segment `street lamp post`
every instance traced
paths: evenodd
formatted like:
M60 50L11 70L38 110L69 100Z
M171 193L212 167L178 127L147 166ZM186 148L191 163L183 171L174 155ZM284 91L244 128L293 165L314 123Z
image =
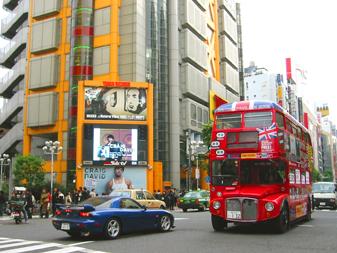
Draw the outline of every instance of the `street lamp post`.
M46 147L45 145L42 149L43 150L45 154L50 154L51 156L51 196L53 193L53 177L54 175L53 170L54 157L55 153L56 155L60 154L63 148L60 146L60 142L56 141L54 142L50 141L46 141L45 143ZM52 208L52 199L50 203L50 208Z
M2 154L4 155L0 156L1 170L1 177L0 186L0 190L2 190L3 178L3 166L6 165L10 165L10 161L12 160L9 159L9 155L7 154Z
M196 176L197 182L197 188L198 190L198 185L200 177L200 172L198 167L199 159L199 154L198 150L196 150L197 160ZM197 145L200 147L202 147L204 143L203 141L198 141Z

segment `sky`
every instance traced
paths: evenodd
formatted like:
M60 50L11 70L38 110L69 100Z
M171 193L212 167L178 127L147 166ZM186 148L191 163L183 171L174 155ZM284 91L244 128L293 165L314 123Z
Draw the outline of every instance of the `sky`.
M334 31L337 24L337 0L331 0L320 1L304 0L237 0L241 5L242 35L244 67L249 67L250 61L254 61L256 66L267 68L269 73L286 73L286 58L292 58L292 65L299 64L303 66L307 71L307 89L308 89L313 101L328 101L331 119L335 123L337 123L337 90L334 75L337 69L334 63L337 58L337 37Z
M285 58L292 58L292 64L301 64L307 71L307 88L310 92L313 101L327 101L329 105L331 118L334 123L337 123L337 90L333 74L337 69L333 62L337 57L337 37L334 32L334 25L337 25L337 16L335 12L337 9L337 0L331 0L319 1L307 0L237 0L241 5L244 67L248 67L251 61L254 61L256 66L268 69L269 73L280 73L285 75L286 71ZM0 0L0 20L9 14L1 9L3 0ZM0 48L4 47L8 42L0 38ZM0 79L7 72L0 68Z

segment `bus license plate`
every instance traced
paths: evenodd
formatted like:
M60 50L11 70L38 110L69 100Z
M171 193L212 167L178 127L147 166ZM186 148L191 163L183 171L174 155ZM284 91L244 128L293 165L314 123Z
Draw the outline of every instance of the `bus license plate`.
M61 230L70 230L70 224L68 223L62 223L61 228Z
M227 211L227 218L237 219L241 219L241 212L239 211Z
M325 202L320 202L321 207L322 206L326 204Z

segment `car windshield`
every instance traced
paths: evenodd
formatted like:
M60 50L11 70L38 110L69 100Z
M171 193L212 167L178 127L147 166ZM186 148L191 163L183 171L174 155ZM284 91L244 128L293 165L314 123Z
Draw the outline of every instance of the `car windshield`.
M89 198L82 202L81 201L81 205L85 205L84 204L92 206L98 208L103 208L110 207L113 200L111 199L113 198L105 197L92 197L94 198Z
M189 192L185 194L184 197L197 198L201 198L202 197L201 192Z
M335 189L334 184L324 184L316 183L313 185L312 192L315 193L334 193L335 191Z
M131 191L121 191L115 190L114 192L113 190L110 194L110 196L120 196L127 197L131 197Z

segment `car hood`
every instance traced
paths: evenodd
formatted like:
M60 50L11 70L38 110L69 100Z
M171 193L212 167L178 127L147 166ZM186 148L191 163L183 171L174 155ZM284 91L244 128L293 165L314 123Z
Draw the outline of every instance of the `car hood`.
M273 185L244 185L240 190L239 195L243 197L262 198L263 198L269 195L279 193L281 192L280 187L281 186Z

